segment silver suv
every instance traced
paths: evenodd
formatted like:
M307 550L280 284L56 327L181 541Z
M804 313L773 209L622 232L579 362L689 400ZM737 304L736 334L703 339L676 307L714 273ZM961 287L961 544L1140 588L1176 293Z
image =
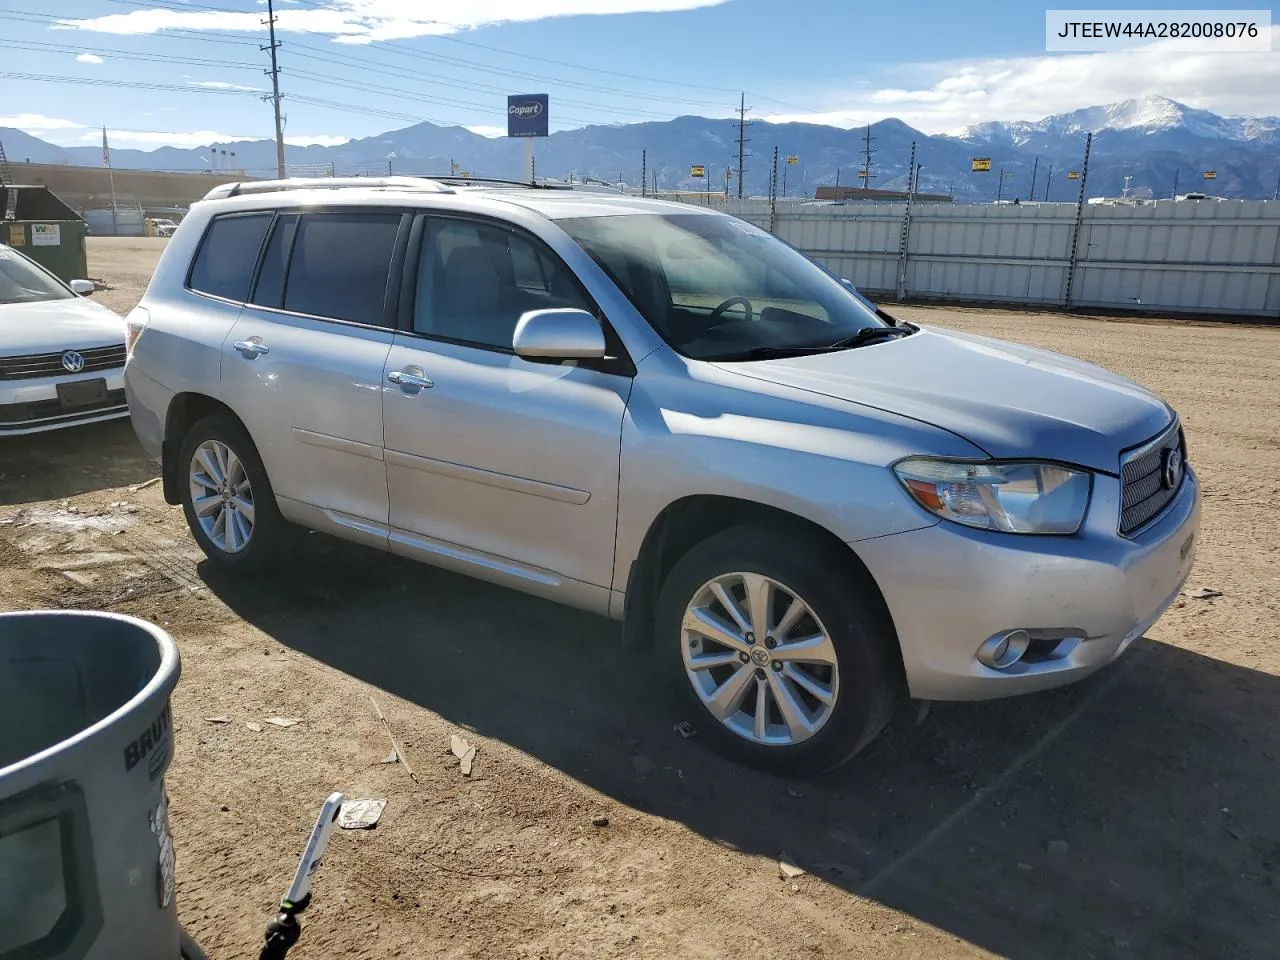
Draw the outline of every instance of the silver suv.
M1199 495L1176 414L1154 394L1098 367L1041 351L895 320L785 243L741 220L700 208L594 191L393 178L224 185L194 206L168 245L131 324L126 389L137 436L162 463L166 499L183 505L194 536L213 563L234 570L262 569L291 522L623 620L628 641L654 645L705 735L745 761L803 772L838 765L877 735L901 693L924 699L982 699L1041 690L1080 679L1115 659L1163 613L1189 575L1196 543Z

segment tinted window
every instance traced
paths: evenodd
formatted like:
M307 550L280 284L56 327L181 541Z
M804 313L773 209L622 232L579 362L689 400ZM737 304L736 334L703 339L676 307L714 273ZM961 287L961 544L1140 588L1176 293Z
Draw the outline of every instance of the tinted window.
M237 301L244 301L247 297L260 250L273 215L269 213L219 217L212 222L198 252L190 275L189 286L193 290Z
M303 215L297 228L284 296L284 308L291 311L371 325L384 325L385 319L384 306L390 268L401 220L400 213L320 213Z
M296 214L278 217L263 257L256 286L251 300L255 304L271 307L280 307L282 303L286 271L298 220Z
M414 330L423 334L510 350L516 325L521 315L530 310L567 307L594 310L567 267L540 245L513 231L490 225L462 221L432 220L419 266Z

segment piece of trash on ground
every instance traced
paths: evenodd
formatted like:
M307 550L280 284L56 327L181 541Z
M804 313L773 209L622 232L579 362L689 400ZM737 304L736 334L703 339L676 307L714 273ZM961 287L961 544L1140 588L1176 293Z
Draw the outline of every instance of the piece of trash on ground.
M673 727L674 731L684 739L688 739L696 736L697 732L692 723L686 720L678 722Z
M416 782L416 778L402 747L398 743L389 724L376 701L371 695L369 699L377 717L388 736L392 748L392 752L404 767L410 778ZM393 762L390 755L382 761L386 763Z
M272 717L267 719L267 723L280 727L286 728L291 727L303 722L303 718Z
M381 760L381 763L386 764L396 763L400 758L397 749L393 747L389 754Z
M262 732L263 728L261 724L253 721L249 721L245 723L246 728L254 732Z
M345 800L340 807L338 821L339 826L343 829L370 829L376 826L387 803L387 799L362 799L358 800Z
M1223 596L1223 592L1215 588L1202 587L1192 590L1184 591L1184 595L1190 598L1197 599L1206 599Z
M129 492L134 493L152 486L161 482L162 477L156 477L139 484L133 485L128 488Z
M781 876L786 879L793 879L805 875L806 871L795 864L790 856L785 850L779 854L778 865Z
M232 718L229 716L217 716L215 717L211 717L205 718L205 722L213 724L227 724L232 722Z
M471 775L473 762L478 749L456 733L451 735L450 748L453 755L459 759L461 771L465 777Z
M609 826L610 821L608 817L604 815L595 816L592 821L593 826L601 828Z

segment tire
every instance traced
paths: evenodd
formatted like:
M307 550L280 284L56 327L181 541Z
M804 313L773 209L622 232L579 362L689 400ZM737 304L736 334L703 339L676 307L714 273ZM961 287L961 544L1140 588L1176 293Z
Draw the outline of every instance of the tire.
M655 625L660 658L697 728L718 751L736 760L778 773L812 775L840 766L873 740L883 730L903 689L896 635L883 602L868 574L843 551L814 536L782 528L737 527L720 532L692 548L671 570L660 589ZM765 615L774 632L787 621L788 595L800 598L807 610L779 637L739 647L718 644L707 635L684 630L685 612L697 602L700 617L709 613L722 624L732 625L711 584L718 582L750 625L749 601L737 591L763 580L772 581L772 606ZM746 686L735 713L726 720L714 714L706 699L730 690L729 678ZM686 663L686 649L690 658L733 660L711 669L692 670ZM764 736L758 723L760 696L764 696ZM811 689L831 697L829 706L810 693ZM793 725L781 711L784 700L790 707ZM816 662L819 656L833 661L834 669ZM802 686L793 679L799 672L807 682ZM739 671L750 671L752 678L743 681ZM751 641L740 629L728 632ZM812 657L815 662L798 662L797 657ZM794 644L807 637L803 650Z
M183 511L193 536L210 561L223 570L236 573L250 573L263 569L278 552L286 531L286 523L279 513L271 486L252 439L239 423L227 415L213 414L202 419L192 426L184 438L179 452L178 475ZM208 530L196 512L195 489L217 492L207 481L217 482L205 465L211 445L219 445L230 452L241 467L232 466L232 484L236 491L235 503L214 504L215 514L205 513L206 520L223 515L223 526ZM247 539L244 535L246 518L242 508L245 502L252 508ZM221 470L222 461L215 459L214 466ZM234 523L234 529L228 530L227 523ZM240 515L238 520L232 517L232 512ZM201 463L192 464L201 455Z

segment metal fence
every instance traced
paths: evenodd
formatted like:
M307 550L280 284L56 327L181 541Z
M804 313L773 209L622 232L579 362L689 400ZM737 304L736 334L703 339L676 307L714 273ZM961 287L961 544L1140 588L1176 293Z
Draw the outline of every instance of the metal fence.
M989 205L863 203L823 206L763 200L719 201L715 206L771 230L873 296L1079 308L1125 309L1146 312L1280 318L1280 203L1269 201L1164 201L1143 205L1086 204L1081 210L1069 203Z

